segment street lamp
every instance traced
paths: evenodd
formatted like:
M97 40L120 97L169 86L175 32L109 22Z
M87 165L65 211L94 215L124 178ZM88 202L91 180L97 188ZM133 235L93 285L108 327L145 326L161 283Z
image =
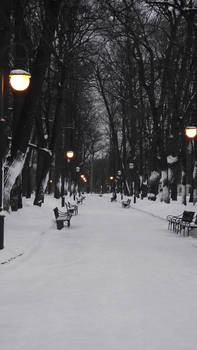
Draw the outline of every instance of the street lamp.
M69 164L71 160L75 157L75 155L74 151L70 149L71 150L67 150L64 154L65 159L66 158L68 166L68 186L69 186L68 190L70 191L70 196L71 194L71 179L70 166ZM65 204L64 191L64 176L63 174L62 187L62 191L61 189L62 195L62 206L66 205Z
M116 182L115 177L111 175L109 178L110 182L110 192L114 193L113 194L113 198L117 199L116 198Z
M86 182L87 184L87 179L85 175L83 174L81 174L80 177L82 181L84 184L83 185L83 189L82 194L84 191L84 186Z
M122 174L121 170L118 170L117 173L118 175L119 185L121 196L121 201L123 199L122 186Z
M87 182L87 177L86 179L85 175L81 174L80 177L81 178L83 182Z
M17 92L21 91L21 92L26 90L29 87L31 75L29 72L19 69L15 69L17 70L12 70L9 75L9 82L10 86L13 90ZM3 210L3 194L4 178L3 159L1 156L0 161L0 250L4 248L4 218L5 216L1 214ZM1 103L0 110L0 121L1 123L5 121L4 116L4 104L5 82L5 78L3 70L1 73L1 79L0 100L0 105Z
M79 176L80 168L78 165L76 168L76 178L77 182L76 180L77 184L79 197L80 197L80 191Z
M189 126L185 127L185 133L186 139L187 137L190 141L191 139L191 145L192 149L191 151L193 154L194 150L194 141L197 137L197 127L195 126ZM190 200L191 201L193 200L195 204L195 200L193 198L193 186L192 189ZM194 162L194 167L196 166Z
M131 172L131 186L132 194L134 195L133 200L134 198L134 203L136 203L136 199L135 188L135 181L133 172L134 170L134 164L135 163L131 162L129 164L129 169Z
M65 152L65 156L67 159L69 163L70 161L74 156L74 151L70 150Z
M193 126L187 126L185 129L185 135L188 139L192 140L196 138L197 136L197 127Z
M17 70L12 70L9 75L9 82L13 90L18 91L23 91L27 89L29 87L30 83L31 74L29 72L19 69L15 69Z

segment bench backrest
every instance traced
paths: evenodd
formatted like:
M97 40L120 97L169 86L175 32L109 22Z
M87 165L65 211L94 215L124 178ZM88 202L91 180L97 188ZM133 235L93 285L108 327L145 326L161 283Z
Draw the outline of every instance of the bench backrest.
M184 211L182 216L182 220L188 222L192 222L193 218L194 218L195 212L189 211Z
M71 204L68 200L68 208L72 208L72 210L75 206L75 204Z

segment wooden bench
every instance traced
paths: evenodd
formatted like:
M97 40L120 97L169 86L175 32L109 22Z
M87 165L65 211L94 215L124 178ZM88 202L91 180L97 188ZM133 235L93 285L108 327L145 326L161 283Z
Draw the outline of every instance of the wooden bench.
M74 215L72 214L77 215L78 213L78 205L74 204L72 204L69 202L67 203L66 204L67 210L70 214Z
M58 230L62 229L64 226L64 222L67 222L67 226L70 227L70 221L72 217L72 216L73 215L66 211L67 212L64 212L60 211L57 207L53 209L56 221L57 227Z
M178 234L179 232L181 235L182 231L185 236L186 232L189 236L189 232L191 225L191 224L194 218L195 212L191 211L184 211L183 213L177 216L172 215L168 215L167 217L168 223L168 229L171 230L172 230Z
M120 202L122 203L122 207L125 208L129 208L131 203L131 199L127 199L127 200Z
M77 204L82 204L84 199L87 198L85 196L81 196L76 198Z

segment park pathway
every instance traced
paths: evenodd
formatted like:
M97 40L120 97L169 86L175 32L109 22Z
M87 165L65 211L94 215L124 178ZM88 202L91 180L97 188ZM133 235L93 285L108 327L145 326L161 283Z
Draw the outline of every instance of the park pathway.
M168 231L166 222L130 208L126 209L121 208L120 201L111 204L108 196L89 195L84 204L80 206L78 216L72 218L71 227L58 231L52 221L49 230L43 234L37 245L14 264L5 267L0 277L0 327L1 349L6 350L119 350L195 350L197 342L197 272L197 246L188 239L183 239Z

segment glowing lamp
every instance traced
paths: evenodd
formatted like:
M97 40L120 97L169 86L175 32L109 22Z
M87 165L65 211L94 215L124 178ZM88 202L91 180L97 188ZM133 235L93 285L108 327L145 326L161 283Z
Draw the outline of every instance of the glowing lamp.
M81 174L80 177L83 182L87 182L87 177L86 179L85 175Z
M110 176L110 177L111 182L114 178L113 176Z
M23 91L25 90L29 87L31 75L29 72L23 70L17 69L16 70L12 70L9 75L9 82L13 90L18 91Z
M185 136L190 139L192 139L196 138L197 134L197 127L193 126L189 126L185 128Z
M72 159L74 156L74 152L70 150L71 151L67 151L65 154L65 157L68 159Z

